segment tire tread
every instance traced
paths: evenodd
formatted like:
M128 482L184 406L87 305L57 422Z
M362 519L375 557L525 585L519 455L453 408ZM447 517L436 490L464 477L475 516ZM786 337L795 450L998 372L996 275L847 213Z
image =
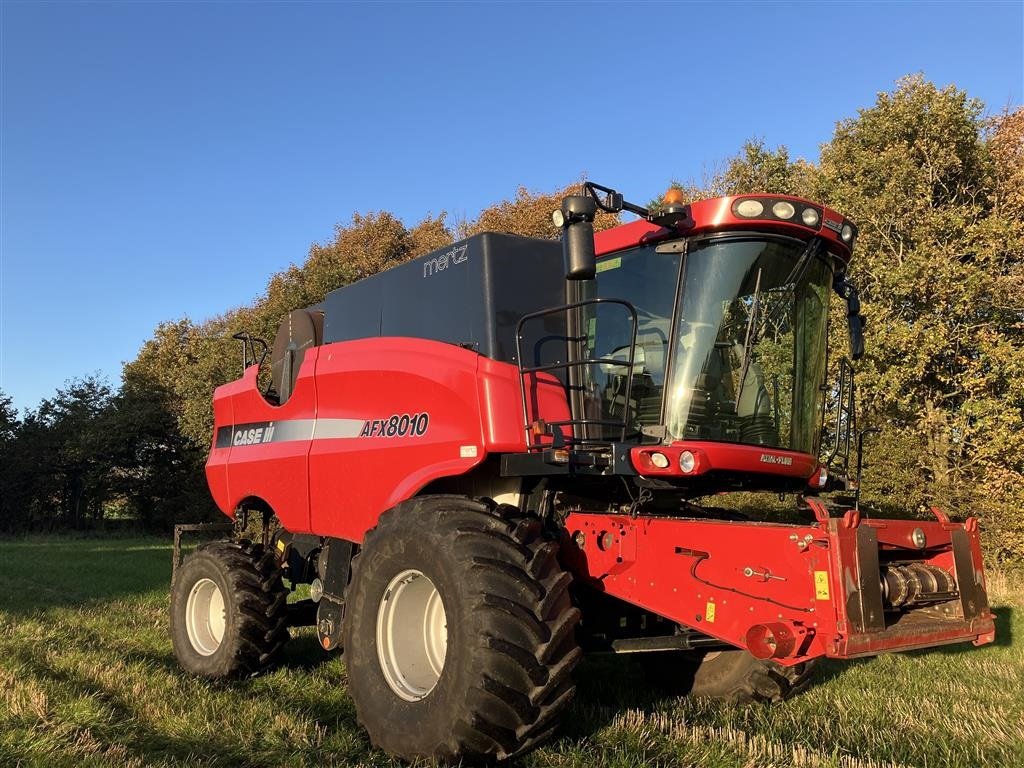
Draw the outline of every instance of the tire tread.
M531 749L552 733L575 691L571 675L582 654L575 641L574 631L581 615L568 595L571 576L562 569L557 557L557 545L545 535L540 519L521 515L516 508L451 496L422 498L382 515L376 527L368 533L352 567L356 573L359 561L391 538L418 526L435 528L451 536L454 557L465 563L468 576L476 587L466 613L482 617L485 627L480 640L469 652L476 655L473 667L485 670L481 679L468 690L461 711L453 714L456 724L445 744L436 746L427 754L404 753L394 736L394 726L364 722L373 742L388 751L405 758L425 757L439 760L504 761Z

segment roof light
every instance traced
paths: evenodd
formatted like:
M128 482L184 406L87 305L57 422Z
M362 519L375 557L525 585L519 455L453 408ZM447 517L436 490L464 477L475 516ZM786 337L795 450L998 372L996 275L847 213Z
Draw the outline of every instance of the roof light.
M804 208L804 212L800 216L800 217L808 227L814 227L818 226L818 222L821 218L818 214L818 212L812 208Z
M844 223L841 230L840 235L843 241L849 244L852 240L853 236L853 229L849 223Z
M775 216L781 219L791 219L795 214L795 209L793 205L787 201L779 201L774 204L772 210Z
M736 207L735 210L738 215L747 218L751 218L759 216L763 213L764 207L760 200L753 199L742 200Z

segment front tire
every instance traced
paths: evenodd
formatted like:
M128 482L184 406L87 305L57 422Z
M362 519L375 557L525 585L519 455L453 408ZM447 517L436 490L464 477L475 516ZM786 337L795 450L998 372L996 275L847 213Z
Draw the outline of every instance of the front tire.
M684 652L667 652L644 654L639 659L645 675L653 687L669 694L711 698L732 704L745 704L757 702L779 702L801 692L810 684L815 664L814 660L787 667L774 662L758 660L747 651L737 649L699 654Z
M787 667L771 661L761 661L743 649L707 653L696 672L692 695L715 698L733 704L744 704L758 702L780 702L801 692L810 684L816 662L812 660Z
M574 636L580 612L571 603L568 591L571 578L557 562L557 543L546 538L536 518L504 519L493 506L459 497L426 497L407 502L381 516L378 526L367 535L352 567L352 579L347 592L344 643L350 690L359 720L376 746L407 761L423 758L445 762L507 759L528 750L551 734L575 690L571 673L581 655Z
M251 675L262 671L272 663L289 636L287 628L287 591L283 584L274 554L250 542L217 541L200 548L183 562L175 575L171 598L171 630L174 652L181 666L188 672L213 679Z

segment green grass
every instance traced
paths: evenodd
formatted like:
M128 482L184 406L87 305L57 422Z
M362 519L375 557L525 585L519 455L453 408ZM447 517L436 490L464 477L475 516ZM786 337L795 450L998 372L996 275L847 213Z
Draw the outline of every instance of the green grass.
M394 765L386 756L372 748L356 723L341 658L323 654L308 630L296 636L280 669L254 680L215 684L188 677L176 669L167 630L170 545L153 539L81 540L54 538L0 542L0 766L105 766L192 765L293 766ZM1000 577L991 579L999 636L996 645L981 649L959 646L843 664L825 663L816 685L803 695L781 705L732 708L701 700L655 698L646 688L635 666L627 660L586 661L579 671L580 690L560 737L522 761L526 766L699 766L708 768L782 766L861 768L888 766L1024 766L1024 584Z

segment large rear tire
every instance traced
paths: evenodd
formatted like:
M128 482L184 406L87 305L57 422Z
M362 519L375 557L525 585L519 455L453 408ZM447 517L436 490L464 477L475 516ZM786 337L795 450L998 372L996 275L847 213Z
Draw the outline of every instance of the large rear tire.
M217 541L204 546L188 557L177 570L172 588L171 613L171 630L174 652L181 666L188 672L210 678L240 677L258 673L270 665L289 637L287 626L287 595L274 554L250 542Z
M383 514L353 561L352 579L347 592L344 644L350 691L359 721L377 747L406 760L431 759L443 762L501 760L526 752L551 734L575 690L571 674L581 655L574 636L580 612L571 603L568 590L571 578L557 562L557 544L544 536L540 521L534 518L505 519L494 506L460 497L445 496L417 498Z

